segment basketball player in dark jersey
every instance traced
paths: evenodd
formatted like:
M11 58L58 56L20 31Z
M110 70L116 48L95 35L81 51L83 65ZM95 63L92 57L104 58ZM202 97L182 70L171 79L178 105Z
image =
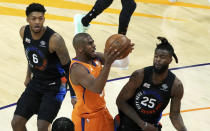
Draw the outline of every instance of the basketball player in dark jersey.
M76 14L74 18L75 28L76 28L75 33L75 34L85 32L88 28L90 22L99 15L112 4L113 0L97 0L95 4L91 10L91 11L86 14L87 15ZM126 35L128 26L132 15L136 8L136 4L134 0L121 0L122 8L121 13L120 11L119 21L118 34L121 34Z
M173 125L178 131L185 131L187 130L180 114L181 98L182 100L184 90L182 83L168 68L168 67L172 60L172 55L178 63L178 60L174 52L172 45L166 39L162 37L157 37L162 42L156 46L154 57L153 66L152 66L137 70L132 74L128 82L124 87L120 93L117 99L117 104L119 111L120 118L120 122L119 131L160 131L162 126L158 123L162 115L163 110L165 109L171 99L170 112L170 118Z
M30 25L23 26L20 30L20 35L23 40L23 44L25 49L25 53L28 61L28 67L26 76L24 84L27 87L19 99L17 105L12 122L12 127L14 131L26 131L25 125L32 115L38 114L37 127L38 125L38 131L50 131L50 126L54 118L56 117L66 93L66 84L68 76L70 61L69 54L64 41L62 37L57 33L50 28L43 26L45 20L44 15L46 10L43 5L36 3L31 3L26 9L27 21Z

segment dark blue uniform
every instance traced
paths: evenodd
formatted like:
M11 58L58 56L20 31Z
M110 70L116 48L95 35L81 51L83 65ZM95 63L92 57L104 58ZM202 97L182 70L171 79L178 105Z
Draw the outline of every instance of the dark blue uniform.
M153 84L152 79L153 67L147 67L145 68L144 69L144 78L142 84L136 91L133 97L127 101L129 105L133 107L138 114L140 118L144 121L152 124L157 125L159 121L161 118L163 110L165 109L169 102L171 97L171 89L173 85L175 77L177 77L170 71L168 71L168 75L164 81L160 84L157 85ZM131 131L129 130L136 131L141 131L142 129L132 120L126 116L123 112L119 111L120 113L120 130L123 131Z
M64 76L64 71L61 66L61 64L58 57L56 53L50 53L49 50L49 41L51 37L55 32L51 29L47 27L45 32L42 37L38 40L33 40L30 30L29 26L26 26L25 28L23 40L23 44L25 49L25 53L28 61L28 64L33 76L17 103L17 107L15 113L17 115L23 116L24 118L28 119L34 114L38 114L38 119L47 120L45 121L52 122L53 120L56 116L60 108L62 102L56 99L56 95L59 91L61 83L61 77Z

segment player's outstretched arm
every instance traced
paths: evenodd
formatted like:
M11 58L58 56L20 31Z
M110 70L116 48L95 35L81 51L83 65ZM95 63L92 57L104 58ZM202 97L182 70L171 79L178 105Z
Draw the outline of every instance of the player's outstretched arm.
M182 117L180 113L181 104L181 100L183 96L184 92L183 86L180 80L177 79L179 78L175 78L174 84L172 88L171 93L172 98L171 99L170 114L170 118L173 125L178 131L187 131L187 130L184 124Z

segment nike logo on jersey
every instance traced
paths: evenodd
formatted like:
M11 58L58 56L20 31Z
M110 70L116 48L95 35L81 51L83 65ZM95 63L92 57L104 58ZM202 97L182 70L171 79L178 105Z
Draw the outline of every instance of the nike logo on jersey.
M53 82L48 84L49 86L57 84L55 83L57 82Z

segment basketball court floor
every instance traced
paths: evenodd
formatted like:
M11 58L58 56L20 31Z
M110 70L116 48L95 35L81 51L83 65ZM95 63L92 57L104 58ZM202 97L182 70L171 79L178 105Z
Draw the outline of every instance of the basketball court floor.
M129 56L130 63L129 68L125 70L112 68L108 81L105 88L107 107L113 116L117 115L117 108L115 103L117 95L127 81L132 72L137 69L152 65L154 50L159 41L155 38L158 36L164 36L171 42L179 59L178 65L173 61L170 68L183 83L185 92L182 102L181 113L186 126L189 131L208 131L210 127L210 76L210 3L206 0L179 0L175 3L171 3L166 0L136 0L137 4L137 8L131 20L127 35L135 44L135 49ZM63 36L69 51L71 58L75 57L75 53L72 45L72 40L74 33L73 16L77 13L87 13L91 8L96 0L0 0L0 131L12 131L10 124L16 105L18 99L25 88L23 83L25 78L27 63L22 42L19 36L19 30L21 26L26 25L25 9L29 3L36 2L44 4L47 10L45 25L52 28ZM111 35L117 33L118 27L118 22L121 5L120 0L114 0L113 4L92 22L88 32L93 38L97 47L97 51L103 52L105 41ZM70 96L68 92L57 117L63 116L71 118L72 107L70 103ZM170 105L168 105L161 120L163 127L163 131L175 131L168 116ZM36 131L36 121L37 117L33 116L29 121L27 125L28 131Z

